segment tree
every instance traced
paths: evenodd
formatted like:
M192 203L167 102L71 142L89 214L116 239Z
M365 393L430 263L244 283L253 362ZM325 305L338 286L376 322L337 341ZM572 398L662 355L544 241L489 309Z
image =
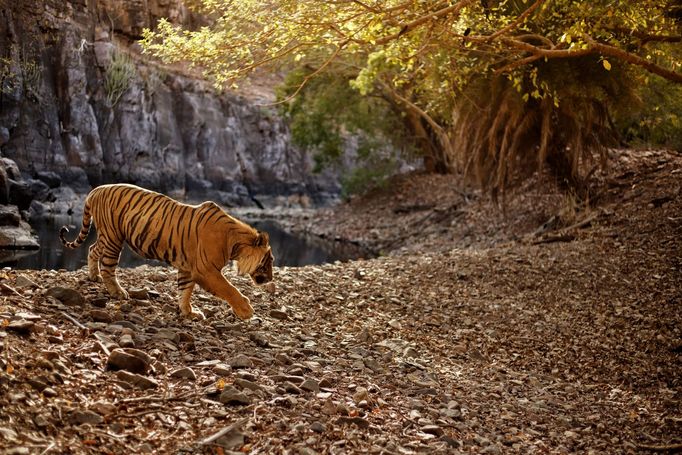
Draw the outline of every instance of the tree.
M611 112L635 95L634 88L652 74L677 83L682 82L679 47L680 37L679 1L649 0L634 2L550 0L312 0L308 1L192 0L192 5L213 20L212 26L193 31L181 30L162 20L155 31L144 31L143 50L170 62L186 60L199 67L220 86L231 85L258 68L276 70L309 67L293 97L312 79L339 66L354 74L349 83L363 95L378 95L400 107L406 128L416 138L435 169L472 173L495 194L535 163L550 165L566 184L575 185L580 179L579 171L613 135Z

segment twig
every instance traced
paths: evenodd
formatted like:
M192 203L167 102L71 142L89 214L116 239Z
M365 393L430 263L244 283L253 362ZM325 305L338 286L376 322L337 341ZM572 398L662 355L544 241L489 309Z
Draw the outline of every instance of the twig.
M677 452L682 451L682 443L678 443L674 444L655 445L641 444L635 444L640 449L648 450L658 452Z
M579 222L576 223L561 230L565 231L569 231L573 229L579 228L583 228L589 224L599 216L602 215L600 211L597 212Z
M239 420L234 423L203 440L198 445L205 445L209 444L213 442L232 431L241 427L249 421L248 417L243 419Z
M87 329L87 327L81 323L76 319L75 318L64 311L62 311L61 314L75 324L78 328L83 329Z
M50 451L56 444L55 442L52 442L44 451L39 454L42 455L43 455Z

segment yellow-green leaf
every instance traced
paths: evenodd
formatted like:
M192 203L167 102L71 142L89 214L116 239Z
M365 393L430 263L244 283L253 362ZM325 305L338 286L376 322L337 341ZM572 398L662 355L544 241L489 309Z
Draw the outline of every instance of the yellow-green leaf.
M611 65L609 61L605 59L603 59L602 62L604 68L608 71L610 71L611 67Z

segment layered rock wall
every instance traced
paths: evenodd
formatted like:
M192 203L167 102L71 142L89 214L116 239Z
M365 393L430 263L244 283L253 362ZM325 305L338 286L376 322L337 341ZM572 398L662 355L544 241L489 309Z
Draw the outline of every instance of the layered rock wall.
M201 18L188 11L178 0L0 0L0 153L14 161L28 178L40 171L54 171L79 192L106 182L131 182L169 193L210 194L212 198L229 205L250 204L254 196L302 194L324 199L339 191L334 178L312 176L310 160L302 151L291 145L288 129L275 111L257 105L254 101L232 94L217 94L207 83L160 67L140 54L134 41L145 27L152 27L160 17L167 17L176 23L191 27L201 25ZM130 79L116 92L106 83L116 69L130 75Z

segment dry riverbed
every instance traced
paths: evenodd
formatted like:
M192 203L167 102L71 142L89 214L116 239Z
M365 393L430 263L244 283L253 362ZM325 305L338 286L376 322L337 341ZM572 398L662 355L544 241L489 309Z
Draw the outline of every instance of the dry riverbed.
M504 215L480 197L457 189L447 177L422 176L332 210L291 221L298 229L331 238L359 241L386 255L376 259L276 270L277 290L270 294L225 271L251 299L257 314L249 323L236 320L228 306L199 290L193 301L209 317L204 321L182 321L177 315L175 275L171 269L147 266L119 271L123 286L136 291L128 302L108 299L102 286L85 281L87 272L3 270L0 276L0 449L2 453L344 453L621 453L673 449L682 443L681 375L682 367L682 157L667 152L626 152L603 179L599 198L591 208L571 212L569 203L555 193L511 195Z

